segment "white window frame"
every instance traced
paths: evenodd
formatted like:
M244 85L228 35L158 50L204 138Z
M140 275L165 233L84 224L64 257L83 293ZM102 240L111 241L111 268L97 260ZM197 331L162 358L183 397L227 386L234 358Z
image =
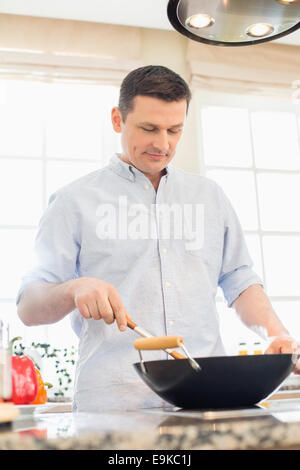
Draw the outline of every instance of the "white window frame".
M45 124L43 121L43 141L42 152L39 157L32 157L25 155L19 156L13 155L8 157L7 155L3 154L0 155L0 161L8 159L18 161L18 160L29 161L40 161L42 164L42 211L43 214L48 205L47 184L47 163L55 161L71 163L101 163L100 159L92 158L59 158L46 156L46 139ZM67 83L80 85L105 86L119 86L121 78L121 75L119 71L117 81L114 73L109 80L100 80L95 82L95 80L83 81L78 77L76 80L52 80L52 84L61 83ZM0 230L10 229L15 230L32 230L37 231L39 220L37 220L35 225L28 225L17 224L9 225L0 223ZM2 73L0 66L0 79L7 80L27 80L26 75L24 75L24 71L19 75L12 74L6 75L6 73ZM32 335L31 331L37 328L42 336L42 341L48 341L48 330L51 325L43 325L38 327L31 327L30 336ZM0 305L9 304L14 307L16 302L16 297L0 297ZM20 330L22 326L24 328L20 333L24 338L25 344L27 340L27 335L28 327L20 323ZM38 80L32 80L32 76L28 80L39 82L48 82L47 77L44 76ZM22 58L27 57L27 53L22 54ZM77 341L74 333L74 345ZM36 341L40 341L41 338L36 338ZM122 72L122 77L124 74L124 69ZM103 165L107 164L103 161Z
M254 175L257 211L258 219L258 230L244 230L244 235L258 235L262 265L264 288L268 294L268 288L265 273L265 262L263 250L263 236L287 236L300 235L299 231L277 231L263 230L261 224L257 178L258 173L279 174L289 174L298 175L300 185L300 153L299 156L299 170L286 170L262 168L258 168L255 166L253 138L251 131L252 153L252 166L232 166L206 165L204 156L203 137L203 131L201 109L208 106L232 107L248 109L249 114L254 111L281 111L292 112L296 114L300 121L300 104L293 97L293 88L291 85L290 96L286 93L286 98L281 97L264 97L255 95L251 96L243 94L235 94L223 92L216 93L215 91L203 90L198 88L193 91L196 113L197 144L199 163L202 172L205 176L207 170L251 171ZM299 295L289 296L291 295L283 296L269 295L270 303L284 301L296 301L300 302L300 291ZM216 298L216 302L224 303L224 299L219 293ZM298 141L300 150L300 131L298 125Z

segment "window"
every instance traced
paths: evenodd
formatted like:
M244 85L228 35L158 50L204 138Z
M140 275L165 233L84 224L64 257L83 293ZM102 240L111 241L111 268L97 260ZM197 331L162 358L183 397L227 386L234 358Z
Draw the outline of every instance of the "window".
M119 90L118 86L107 86L65 83L52 83L24 80L0 80L0 241L0 316L9 320L11 337L22 336L23 342L29 345L33 342L47 342L56 347L77 346L77 339L70 326L68 317L54 325L26 328L18 318L16 312L15 298L24 273L33 266L33 249L36 230L41 216L48 204L49 196L58 188L106 164L112 153L120 151L120 143L119 136L113 132L110 120L111 107L117 105Z
M300 218L298 206L300 199L300 108L288 100L220 94L197 91L196 96L199 112L200 152L203 157L206 176L214 180L224 189L239 217L254 264L254 268L263 280L266 291L278 316L294 337L300 338L300 287L298 269L300 262ZM233 310L227 308L220 289L217 302L223 336L228 352L236 352L238 342L242 340L251 343L258 340L257 335L242 324Z

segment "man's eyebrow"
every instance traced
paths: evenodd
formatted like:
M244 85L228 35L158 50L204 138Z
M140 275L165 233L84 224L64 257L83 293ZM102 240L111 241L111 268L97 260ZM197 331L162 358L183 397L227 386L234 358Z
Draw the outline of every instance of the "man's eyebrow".
M150 122L143 122L139 123L139 125L149 126L156 127L160 127L155 124ZM170 130L171 129L179 127L182 127L183 125L183 123L178 123L180 124L177 124L170 126Z

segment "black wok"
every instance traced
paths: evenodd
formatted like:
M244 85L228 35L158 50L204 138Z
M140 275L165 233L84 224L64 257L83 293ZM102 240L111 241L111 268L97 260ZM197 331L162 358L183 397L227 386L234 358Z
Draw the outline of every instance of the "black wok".
M153 346L153 338L135 339L134 346L139 352L141 359L140 363L135 363L134 367L141 378L152 390L164 400L176 407L194 409L215 409L252 406L265 399L275 391L295 368L297 355L291 354L279 354L209 357L193 358L147 361L143 361L140 351L146 349L163 349L177 347L183 347L183 337L164 337L156 338Z

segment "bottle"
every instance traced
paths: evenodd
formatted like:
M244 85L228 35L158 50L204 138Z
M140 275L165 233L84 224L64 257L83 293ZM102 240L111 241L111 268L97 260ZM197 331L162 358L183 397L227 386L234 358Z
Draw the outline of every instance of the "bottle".
M248 352L246 347L246 343L244 342L240 342L238 346L238 355L248 355Z
M255 342L254 344L254 348L253 353L254 355L258 355L263 354L262 347L260 342Z
M9 399L12 394L12 389L11 366L11 355L9 341L9 326L7 322L0 317L0 399L2 400Z

